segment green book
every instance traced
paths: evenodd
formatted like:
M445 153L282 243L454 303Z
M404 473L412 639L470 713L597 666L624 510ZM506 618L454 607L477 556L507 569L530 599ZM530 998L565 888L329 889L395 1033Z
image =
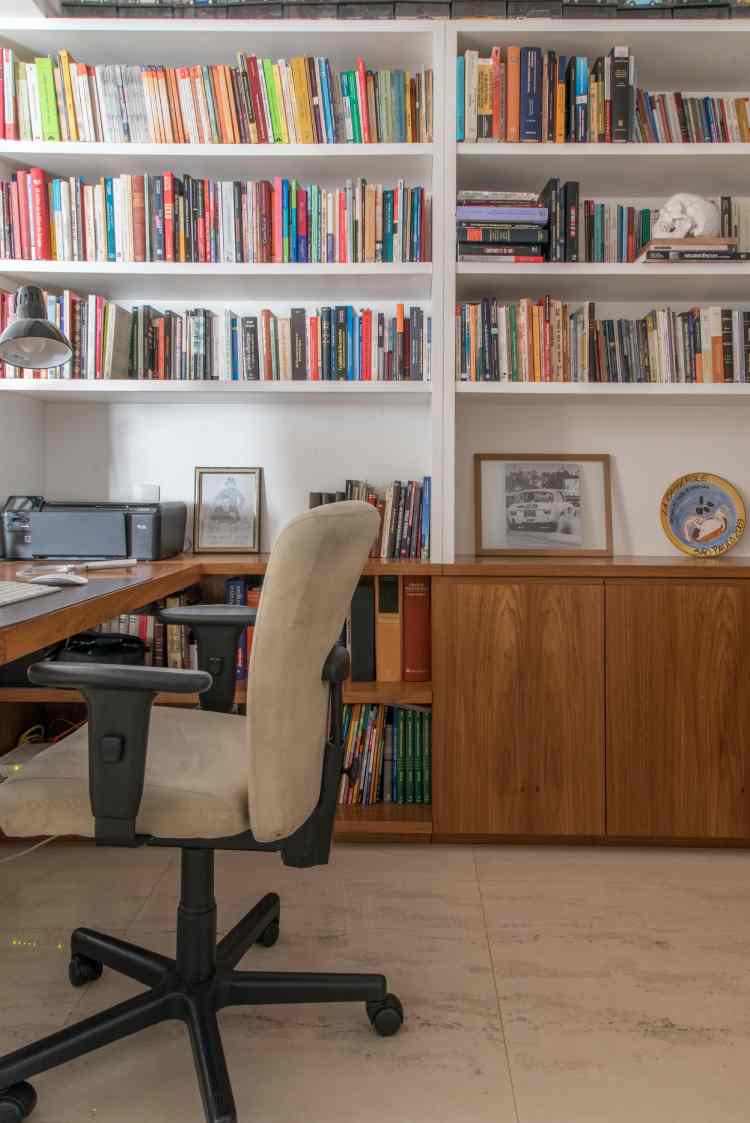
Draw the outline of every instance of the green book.
M423 803L427 804L431 804L431 746L432 721L432 712L431 710L424 714L424 731L422 768L423 772Z
M415 714L414 710L408 710L406 717L407 724L406 737L405 785L405 803L413 804L415 800L414 793L415 761Z
M53 65L52 59L48 57L35 59L37 80L37 87L39 99L43 138L44 141L61 141L61 135L59 123Z
M357 93L357 74L351 70L344 73L349 97L350 110L352 119L353 139L355 143L362 143L362 134Z
M212 137L214 143L218 143L221 138L218 126L217 117L217 113L213 93L213 85L211 81L210 69L207 65L202 67L203 79L203 85L205 93L209 116L209 120Z
M405 804L406 778L406 711L402 709L398 709L398 734L397 757L397 803L401 804Z
M274 143L283 143L283 135L279 113L280 108L278 104L275 79L273 69L273 63L271 59L263 59L262 62L271 121Z
M423 764L424 722L425 714L416 711L414 717L415 733L414 772L414 802L418 804L423 803Z

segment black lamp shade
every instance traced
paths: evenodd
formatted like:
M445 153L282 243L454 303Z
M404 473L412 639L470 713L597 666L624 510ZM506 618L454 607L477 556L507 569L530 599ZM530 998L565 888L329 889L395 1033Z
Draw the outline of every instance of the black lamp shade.
M64 364L72 357L72 346L64 334L46 318L43 295L37 286L26 286L18 290L15 301L16 319L0 336L0 360L15 366L38 369L46 369Z

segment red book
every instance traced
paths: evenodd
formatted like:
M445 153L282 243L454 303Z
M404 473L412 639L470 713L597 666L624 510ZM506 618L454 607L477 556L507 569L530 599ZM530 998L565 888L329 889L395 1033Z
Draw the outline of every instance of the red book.
M101 379L103 375L103 331L104 309L104 298L97 296L96 301L95 324L95 379Z
M255 56L245 57L245 63L248 74L253 111L258 133L258 143L268 143L268 135L263 101L259 77L257 61Z
M308 203L306 190L302 188L298 188L297 193L297 224L298 248L304 245L304 256L297 259L303 262L309 262L310 258L310 251L308 233ZM304 243L301 241L304 237Z
M356 59L357 67L357 74L358 94L360 117L363 141L365 143L370 143L370 131L367 94L367 78L364 60L361 57Z
M262 350L263 362L263 380L272 380L273 376L271 346L271 328L270 326L271 314L270 310L264 309L261 312L261 321L263 348Z
M2 56L0 53L0 139L5 139L4 100L4 68L2 62Z
M279 263L283 262L283 224L282 220L283 192L281 177L274 177L272 204L272 232L273 240L271 261Z
M175 228L174 216L175 212L175 193L174 174L170 172L165 172L163 179L164 205L164 236L165 252L164 261L174 262Z
M501 90L501 48L493 47L491 53L491 79L492 101L492 128L491 135L493 140L501 141L500 114Z
M629 207L627 213L628 217L627 234L627 258L628 262L635 262L636 257L635 236L635 211L633 207Z
M372 309L366 309L364 313L364 329L363 333L364 345L364 349L363 376L365 380L372 380Z
M25 260L31 260L32 256L31 249L31 219L29 207L29 173L20 169L16 174L16 180L17 184L20 228L20 237L22 249L21 257Z
M32 168L30 172L31 184L32 213L34 225L34 232L35 254L37 260L49 260L51 256L51 248L49 210L49 197L45 172L37 168Z
M314 381L320 380L319 350L318 347L318 329L319 317L316 315L311 315L308 319L309 338L308 345L308 352L310 364L310 379Z

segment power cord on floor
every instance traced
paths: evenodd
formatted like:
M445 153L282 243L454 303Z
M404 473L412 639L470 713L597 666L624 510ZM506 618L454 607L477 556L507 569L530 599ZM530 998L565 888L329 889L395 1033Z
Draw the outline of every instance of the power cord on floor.
M54 841L61 836L50 836L21 852L2 859L0 859L0 865L15 861L28 855L49 843Z

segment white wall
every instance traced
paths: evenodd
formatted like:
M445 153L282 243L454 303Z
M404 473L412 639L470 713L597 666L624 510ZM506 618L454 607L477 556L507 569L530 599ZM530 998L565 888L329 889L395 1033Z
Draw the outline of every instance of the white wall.
M267 551L284 522L307 507L309 490L342 491L347 477L362 479L381 487L395 478L416 478L430 473L430 437L429 410L416 403L405 402L340 405L311 401L297 402L197 406L149 404L117 405L47 405L45 415L47 472L44 492L48 498L89 498L128 497L136 483L160 484L162 498L193 502L195 466L262 466L264 471L264 498L262 514L262 551Z
M0 507L4 504L8 494L42 494L45 480L44 467L44 404L15 394L4 393L0 402Z
M693 471L711 471L734 482L750 509L750 415L744 403L703 405L671 403L665 400L641 404L617 401L607 403L519 404L458 399L456 403L456 554L474 553L473 458L474 452L603 452L611 455L615 554L674 555L678 553L662 532L658 504L667 486L680 475ZM750 556L750 530L732 553Z

